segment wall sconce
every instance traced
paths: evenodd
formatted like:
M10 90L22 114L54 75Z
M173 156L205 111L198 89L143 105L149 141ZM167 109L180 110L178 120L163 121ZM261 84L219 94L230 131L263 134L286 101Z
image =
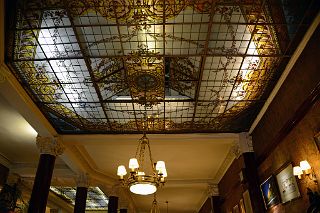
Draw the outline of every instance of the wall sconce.
M317 185L318 182L316 176L309 163L307 163L309 162L305 160L300 162L300 166L297 166L293 167L293 173L296 177L297 175L299 179L301 179L303 174L304 174L309 177L309 179L314 181Z

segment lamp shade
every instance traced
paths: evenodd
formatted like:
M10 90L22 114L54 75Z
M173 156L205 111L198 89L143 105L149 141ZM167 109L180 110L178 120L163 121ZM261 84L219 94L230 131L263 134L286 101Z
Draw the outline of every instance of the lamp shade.
M123 176L127 174L127 172L125 166L121 165L119 167L118 165L117 175L119 176Z
M131 158L129 161L129 168L133 170L136 169L140 168L139 167L139 166L138 162L136 158Z
M303 172L300 166L297 166L293 167L293 174L296 176L300 176L304 173Z
M165 168L163 171L163 177L167 177L168 176L167 171Z
M164 170L166 170L165 163L164 161L157 161L156 165L156 169L159 173L163 174Z
M140 182L141 183L132 184L129 188L132 193L142 195L147 195L155 193L157 190L157 188L154 183Z
M307 162L309 161L303 160L305 161L301 161L300 164L301 169L305 171L306 170L312 169L311 168L311 167L309 163Z

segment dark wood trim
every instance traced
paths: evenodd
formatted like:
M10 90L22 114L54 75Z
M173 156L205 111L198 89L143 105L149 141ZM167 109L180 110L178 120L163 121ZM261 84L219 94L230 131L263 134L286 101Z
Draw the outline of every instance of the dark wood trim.
M275 137L267 146L262 154L257 158L258 165L260 165L269 155L277 146L292 130L304 117L307 113L318 100L319 100L320 96L320 83L319 81L317 85L306 99L300 106L296 111L294 114L285 124L280 130Z

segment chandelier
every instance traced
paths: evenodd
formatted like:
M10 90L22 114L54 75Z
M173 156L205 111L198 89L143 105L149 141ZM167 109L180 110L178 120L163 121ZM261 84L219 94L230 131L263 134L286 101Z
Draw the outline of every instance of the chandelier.
M143 195L147 195L152 194L156 192L158 187L164 185L165 181L166 181L167 173L164 161L157 161L157 163L153 163L151 152L149 140L144 132L143 137L139 141L138 146L136 152L135 158L131 158L129 161L129 165L130 173L127 178L123 177L127 175L127 171L124 165L118 166L117 174L120 178L120 181L124 184L122 185L128 186L131 192L136 194ZM149 158L148 160L150 161L151 174L147 174L144 166L145 154L146 149L148 150Z
M158 205L158 203L156 199L156 195L154 195L154 199L153 200L151 209L150 213L160 213L160 209Z

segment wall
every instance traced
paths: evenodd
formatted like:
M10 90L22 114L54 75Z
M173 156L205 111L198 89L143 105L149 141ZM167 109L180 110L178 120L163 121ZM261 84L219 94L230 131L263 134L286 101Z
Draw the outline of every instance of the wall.
M320 27L319 25L295 64L290 73L264 115L255 129L252 134L254 145L254 150L258 158L258 162L262 162L267 156L276 146L287 135L298 120L293 119L295 118L302 117L305 112L299 112L299 108L303 110L302 106L304 102L314 91L320 81L320 75L319 71L320 67Z
M257 163L259 182L256 187L264 180L272 174L276 174L285 163L292 162L295 166L302 160L308 160L315 170L319 180L320 176L320 166L319 162L320 156L313 138L316 132L320 131L320 105L319 101L320 93L320 27L318 26L299 57L281 88L252 134ZM232 207L236 205L242 197L242 193L247 189L246 185L240 183L239 173L244 166L244 159L240 157L234 161L222 179L219 184L220 196L225 199L222 205L222 212L227 213L231 212ZM308 205L308 198L306 194L306 186L316 190L317 186L311 181L303 180L298 182L302 197L285 204L279 204L268 212L285 213L297 213L306 212ZM256 196L251 196L251 200L260 199L260 195ZM255 213L262 213L266 210L262 209Z
M318 101L310 110L307 114L276 148L263 162L259 167L259 175L261 180L264 180L272 174L276 173L282 166L288 162L292 162L295 165L299 165L300 160L307 160L314 169L320 184L320 166L319 162L320 156L313 137L316 132L320 130L320 101ZM302 197L291 202L281 205L281 204L275 208L272 209L268 212L277 212L281 213L283 212L298 213L305 212L308 206L307 187L308 187L314 190L319 190L317 185L307 178L304 178L298 181Z
M320 182L320 166L319 162L320 156L313 137L316 133L320 131L320 103L319 99L320 95L320 27L318 26L284 83L256 128L252 133L254 148L259 164L258 168L260 183L271 175L278 173L280 168L288 162L292 162L294 166L299 164L300 161L307 160L314 169ZM300 189L301 197L285 204L280 204L269 210L268 212L286 213L284 212L297 213L306 212L309 203L306 191L308 187L314 190L319 190L318 186L313 183L314 182L305 178L297 181Z
M240 178L239 174L242 169L243 167L244 169L244 161L242 156L241 156L237 159L235 159L231 165L226 173L221 180L218 185L219 187L219 193L221 197L223 200L221 207L222 212L232 212L232 208L239 203L239 202L242 197L243 192L246 190L246 186L241 184L240 182Z

